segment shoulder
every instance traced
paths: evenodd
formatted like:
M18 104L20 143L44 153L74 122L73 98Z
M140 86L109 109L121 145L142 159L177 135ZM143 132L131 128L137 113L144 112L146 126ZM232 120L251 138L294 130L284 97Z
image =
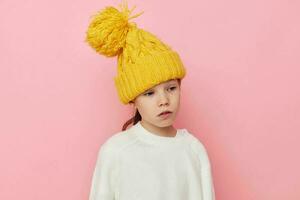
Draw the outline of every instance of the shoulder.
M136 141L136 137L132 134L130 134L130 129L126 129L128 130L120 131L115 133L111 136L101 145L100 150L101 151L107 153L117 153L131 144L132 144Z
M204 164L208 166L210 166L210 163L208 153L206 148L203 142L199 139L192 133L186 129L184 129L186 133L188 141L189 141L189 145L191 149L197 156L200 160L202 164Z
M189 143L194 150L199 150L204 149L205 151L205 147L203 143L200 139L195 136L196 135L190 132L190 131L186 129L182 129L184 132Z

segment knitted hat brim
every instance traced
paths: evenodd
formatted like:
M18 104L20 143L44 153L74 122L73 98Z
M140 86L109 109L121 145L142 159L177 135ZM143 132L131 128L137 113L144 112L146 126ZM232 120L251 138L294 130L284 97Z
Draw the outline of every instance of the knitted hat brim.
M166 51L162 52L158 52L157 54L153 54L141 57L137 59L135 63L128 63L124 69L114 78L115 85L117 89L119 98L123 104L128 104L132 100L145 91L156 85L171 79L183 79L186 74L186 70L177 52L173 51Z

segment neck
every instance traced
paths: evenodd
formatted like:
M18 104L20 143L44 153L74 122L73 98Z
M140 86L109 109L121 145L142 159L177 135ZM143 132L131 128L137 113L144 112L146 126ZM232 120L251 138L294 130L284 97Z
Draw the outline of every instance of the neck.
M147 122L143 120L140 121L140 122L143 127L152 133L160 136L169 137L175 137L177 132L176 128L173 127L173 125L164 127L159 127Z

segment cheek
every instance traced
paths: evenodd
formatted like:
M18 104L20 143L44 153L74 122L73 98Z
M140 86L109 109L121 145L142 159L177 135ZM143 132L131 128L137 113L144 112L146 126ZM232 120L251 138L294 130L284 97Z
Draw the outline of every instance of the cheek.
M173 100L174 102L178 102L180 99L180 92L177 92L173 94Z
M180 103L180 95L179 93L176 97L176 99L175 97L173 103L175 107L179 107Z
M143 102L143 104L140 104L139 107L139 111L142 116L144 115L145 116L149 116L153 115L154 111L154 109L152 109L156 106L151 102L145 102L147 101Z

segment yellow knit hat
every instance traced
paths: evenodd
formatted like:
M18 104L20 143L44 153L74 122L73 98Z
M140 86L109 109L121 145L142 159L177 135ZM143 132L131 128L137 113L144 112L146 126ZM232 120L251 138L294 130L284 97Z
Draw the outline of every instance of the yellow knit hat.
M135 7L128 11L127 2L124 4L120 5L121 9L120 11L113 7L112 6L106 7L93 16L93 17L86 33L86 42L100 54L110 57L117 56L117 74L114 78L115 85L117 89L119 98L123 104L127 104L141 93L158 84L173 79L183 79L186 73L186 70L177 52L173 51L170 46L162 42L154 35L142 29L138 28L134 22L129 22L130 19L137 17L144 12L131 16L130 15Z

